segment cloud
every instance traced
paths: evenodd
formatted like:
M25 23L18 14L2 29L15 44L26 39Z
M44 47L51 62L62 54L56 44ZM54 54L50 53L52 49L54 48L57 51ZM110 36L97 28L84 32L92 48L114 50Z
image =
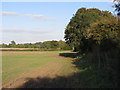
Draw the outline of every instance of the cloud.
M47 17L47 16L40 14L25 14L14 12L2 11L1 13L0 11L0 15L5 16L24 16L38 19L49 20L56 20L56 18Z
M2 31L3 32L2 35L2 41L0 43L8 43L12 40L13 40L18 43L32 43L46 41L55 40L59 40L63 39L63 36L59 33L57 32L59 31L47 30L43 29L45 30L42 29L30 29L32 30L26 29L22 29L12 28L14 29L10 28L5 28L1 29L0 27L0 33Z
M27 16L33 18L45 20L56 20L56 18L53 18L45 16L41 14L25 14L22 16Z
M18 16L19 14L15 12L11 12L3 11L4 12L0 12L0 15L3 15L8 16L6 15L11 16Z
M5 29L0 29L0 32L15 33L25 33L38 34L48 34L52 31L44 30L45 31L38 29L34 30L22 29L11 29L5 28L7 29L3 28Z
M35 18L39 18L44 17L44 15L38 14L24 14L24 16L32 17Z

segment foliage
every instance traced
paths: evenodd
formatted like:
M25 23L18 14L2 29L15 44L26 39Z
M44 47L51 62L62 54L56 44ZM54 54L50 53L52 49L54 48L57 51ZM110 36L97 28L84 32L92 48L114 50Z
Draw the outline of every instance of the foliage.
M118 74L119 70L118 67L119 69L120 51L120 19L114 16L109 12L107 11L101 11L97 9L92 9L80 8L73 17L70 21L66 28L65 33L65 39L67 43L74 47L74 51L81 52L82 52L81 54L85 55L86 60L92 70L91 72L95 70L99 72L96 74L100 74L101 72L105 72L104 74L100 75L101 77L104 76L108 79L111 78L110 81L110 82L114 82L114 85L111 87L119 87L119 77L120 75ZM118 12L118 16L119 18L119 11L120 13L119 6L119 1L116 5L115 3L116 11ZM105 81L101 83L103 84L104 83ZM102 85L101 87L103 87Z
M120 16L120 0L115 0L113 1L118 3L115 3L114 7L116 8L115 11L117 11L117 15Z
M15 41L11 41L11 44L14 45L16 44Z
M88 44L89 40L87 40L84 34L85 34L87 29L90 25L90 24L95 22L99 20L104 17L111 17L112 15L110 12L106 11L101 11L98 9L94 8L88 9L84 8L80 8L72 18L66 28L65 33L65 38L66 42L72 46L74 50L75 51L79 51L84 52L88 50L88 48L83 46L87 46L85 45Z
M91 39L97 42L95 43L99 45L105 43L106 43L106 45L103 46L107 47L110 46L110 45L112 46L108 48L110 49L111 48L113 47L112 43L120 44L120 26L116 18L114 17L110 17L112 18L104 18L99 21L98 21L89 25L91 26L87 29L85 34L87 39ZM108 45L107 45L107 41L109 41ZM111 41L111 44L110 43Z
M59 40L61 41L56 41L52 40L54 41L48 41L33 43L34 44L30 43L18 44L17 45L14 40L14 43L12 40L11 43L7 45L8 44L4 44L4 43L0 45L2 48L33 48L37 48L43 51L44 50L71 50L71 47L64 42L66 41ZM32 50L33 49L31 49L31 50ZM26 51L27 51L27 50L26 49Z

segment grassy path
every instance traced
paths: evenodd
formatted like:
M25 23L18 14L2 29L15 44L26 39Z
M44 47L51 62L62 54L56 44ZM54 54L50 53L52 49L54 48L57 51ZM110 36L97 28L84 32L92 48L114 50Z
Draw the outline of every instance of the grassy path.
M8 51L6 52L4 51L2 56L3 60L3 87L10 88L18 87L23 84L29 80L29 78L54 78L60 76L68 76L74 73L75 71L75 69L72 63L72 58L68 58L59 56L59 53L65 53L69 51L51 51L47 52L31 51L33 52L25 51L21 52L17 51Z

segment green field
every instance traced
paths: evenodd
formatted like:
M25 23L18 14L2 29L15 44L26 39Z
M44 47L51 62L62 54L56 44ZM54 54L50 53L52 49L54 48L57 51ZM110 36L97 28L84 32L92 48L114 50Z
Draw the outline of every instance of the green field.
M70 58L59 56L60 53L66 53L71 51L42 51L44 52L36 51L3 51L2 58L2 66L3 66L2 68L3 72L2 76L3 82L3 86L15 79L16 79L22 75L23 73L29 76L29 73L32 72L37 74L37 72L41 72L40 73L41 76L45 76L45 74L51 74L53 77L55 73L59 76L63 76L73 74L71 73L75 72L75 68L73 66L71 62L72 62L73 58ZM54 74L52 74L50 73L54 72ZM27 78L27 76L24 77ZM44 73L43 75L41 74ZM34 74L33 76L35 76ZM46 68L47 67L49 68ZM56 70L56 73L55 72Z
M68 51L3 51L2 54L2 74L3 84L3 88L38 88L36 87L43 88L55 87L58 88L64 88L64 87L68 88L72 87L73 88L92 88L109 87L113 87L113 82L110 82L110 79L105 76L104 73L106 72L96 69L91 69L89 66L91 65L87 62L86 61L87 59L81 56L82 57L76 57L77 53L75 53Z

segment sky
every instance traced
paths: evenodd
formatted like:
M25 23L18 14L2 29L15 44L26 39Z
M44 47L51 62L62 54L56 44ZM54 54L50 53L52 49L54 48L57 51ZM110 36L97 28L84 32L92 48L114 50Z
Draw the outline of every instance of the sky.
M3 2L110 2L111 1L112 2L114 0L0 0Z
M2 34L2 41L0 41L0 43L7 43L5 44L11 43L9 42L13 40L17 43L31 43L47 41L52 40L64 40L64 32L66 27L73 15L74 14L75 14L78 9L83 7L88 8L97 8L101 10L105 10L109 11L113 13L114 9L112 6L114 4L111 2L107 1L105 2L4 2L0 3L1 5L2 3L2 8L0 11L0 16L2 16L2 24L0 24L0 31Z

